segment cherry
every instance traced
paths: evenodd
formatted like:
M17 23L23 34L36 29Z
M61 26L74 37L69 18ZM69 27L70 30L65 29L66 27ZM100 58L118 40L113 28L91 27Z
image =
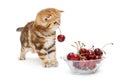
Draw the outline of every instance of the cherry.
M101 59L101 56L100 55L96 55L95 58L96 59Z
M97 54L95 58L97 63L100 63L102 61L100 60L102 57L98 55Z
M103 53L103 52L100 48L96 48L94 51L96 55L97 55L101 56Z
M74 67L79 69L80 68L79 63L80 62L73 62L73 65Z
M78 54L75 54L71 56L71 60L80 60L80 58Z
M89 63L88 67L90 68L88 69L94 69L96 66L96 62L91 60Z
M79 52L82 53L86 53L88 50L85 48L81 48Z
M67 55L67 59L70 60L71 60L71 58L74 54L75 53L71 52Z
M87 57L85 56L83 56L79 59L82 60L87 60Z
M85 61L83 61L79 63L79 67L82 69L86 69L88 65L89 64Z
M70 60L80 60L80 58L78 54L73 54L75 53L71 52L67 55L67 59Z
M59 42L63 42L65 40L65 36L61 34L60 33L57 37L57 39Z
M113 45L113 43L108 43L104 45L101 49L99 48L97 48L94 50L95 54L100 56L103 55L103 48L104 48L108 45ZM105 51L104 52L105 54Z
M61 35L61 30L59 26L59 28L60 33L57 37L57 39L59 42L63 42L65 39L65 37L62 33Z
M79 68L84 69L88 68L87 67L87 64L89 63L86 62L87 58L86 56L81 56L80 60L81 60L79 63Z
M86 60L87 60L86 56L81 56L81 58L79 58L80 62L73 62L73 66L79 69L79 68L84 69L88 68L87 67L87 63Z
M95 54L93 50L88 50L88 53L87 51L89 59L94 59L95 58Z

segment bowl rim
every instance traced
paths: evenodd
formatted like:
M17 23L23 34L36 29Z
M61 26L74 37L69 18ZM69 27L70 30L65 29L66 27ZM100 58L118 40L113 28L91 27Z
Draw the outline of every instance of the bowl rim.
M62 56L61 59L65 60L63 61L67 61L78 62L83 62L96 61L100 61L105 59L107 57L102 56L102 58L101 59L91 60L68 60L66 56Z

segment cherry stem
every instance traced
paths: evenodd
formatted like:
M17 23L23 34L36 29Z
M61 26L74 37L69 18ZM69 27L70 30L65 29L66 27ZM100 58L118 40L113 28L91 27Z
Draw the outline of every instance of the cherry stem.
M105 55L107 53L103 50L102 50Z
M85 45L86 44L82 43L82 47L85 47Z
M94 49L94 46L93 44L91 49L95 50Z
M73 42L75 43L77 47L77 51L79 51L79 47L77 43L78 42Z
M80 48L85 47L85 44L80 42L81 41L73 42L76 44L74 45L70 45L76 48L79 54L79 52Z
M78 40L78 44L81 49L81 47L80 40L79 42Z
M105 48L106 46L111 44L112 45L114 44L112 43L108 43L104 45L101 49L103 50L104 46Z
M85 44L80 42L81 41L78 41L79 49L83 47L84 46L85 48Z
M76 42L75 43L74 41L75 45L70 45L76 48L79 53L79 46L81 49L80 41Z
M70 45L76 48L77 50L77 47L73 45Z
M83 58L83 56L79 54L79 57L82 58Z
M58 27L60 32L61 35L61 31L60 27Z

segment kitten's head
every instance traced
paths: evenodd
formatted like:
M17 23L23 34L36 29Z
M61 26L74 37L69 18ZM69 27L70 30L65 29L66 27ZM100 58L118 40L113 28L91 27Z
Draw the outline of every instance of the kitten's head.
M48 9L44 9L39 12L36 17L35 23L37 24L35 25L40 25L45 28L51 29L58 28L58 26L59 26L61 22L60 23L61 12L63 12L63 11L53 8L46 8Z

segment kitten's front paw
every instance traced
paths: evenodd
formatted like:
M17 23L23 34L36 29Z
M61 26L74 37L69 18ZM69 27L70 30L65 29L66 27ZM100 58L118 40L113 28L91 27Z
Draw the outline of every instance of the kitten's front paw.
M57 67L58 66L58 62L55 58L55 60L51 60L51 64L53 67Z
M58 61L55 59L51 60L45 60L43 61L43 65L45 68L52 67L57 67L58 65Z
M20 57L19 60L25 60L25 57Z
M53 60L54 61L48 61L43 64L44 67L46 68L53 67L57 67L58 66L58 62Z
M43 65L46 69L47 68L51 67L51 65L50 61L46 61Z

